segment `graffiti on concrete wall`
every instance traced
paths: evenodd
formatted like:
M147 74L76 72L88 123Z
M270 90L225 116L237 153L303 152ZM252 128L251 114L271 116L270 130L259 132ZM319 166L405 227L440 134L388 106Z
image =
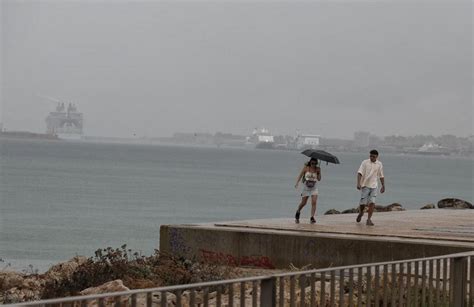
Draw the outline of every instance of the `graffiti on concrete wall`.
M180 255L182 256L187 254L190 250L190 249L186 244L184 239L179 229L174 228L170 228L172 229L169 229L169 238L171 254Z
M209 263L219 264L233 266L251 266L269 269L274 269L275 267L268 256L257 255L245 256L237 257L231 254L221 252L217 252L208 250L200 249L200 256L203 261Z

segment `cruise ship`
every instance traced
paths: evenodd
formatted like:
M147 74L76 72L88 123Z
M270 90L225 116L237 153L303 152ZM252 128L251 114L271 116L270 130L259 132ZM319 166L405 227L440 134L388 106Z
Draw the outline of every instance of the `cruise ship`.
M247 145L249 145L253 146L258 149L274 149L275 145L274 139L273 135L271 135L268 129L263 128L257 129L259 128L255 128L252 133L252 135L247 137L246 142Z
M78 111L76 105L70 102L66 107L64 102L58 102L55 111L49 113L46 119L46 124L47 126L46 133L50 135L56 136L60 139L67 140L81 140L83 135L83 114Z

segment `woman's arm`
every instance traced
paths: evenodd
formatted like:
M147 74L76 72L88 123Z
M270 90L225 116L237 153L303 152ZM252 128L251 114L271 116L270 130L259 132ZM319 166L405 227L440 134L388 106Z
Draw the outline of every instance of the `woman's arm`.
M306 170L306 166L304 166L297 178L295 186L295 188L297 188L299 183L301 179L304 175Z
M317 170L317 180L320 181L321 181L321 171L320 167L317 167L316 172Z

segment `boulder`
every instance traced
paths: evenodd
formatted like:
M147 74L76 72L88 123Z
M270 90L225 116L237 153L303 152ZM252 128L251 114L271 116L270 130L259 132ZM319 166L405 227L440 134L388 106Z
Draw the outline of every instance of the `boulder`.
M0 272L0 291L4 291L15 287L21 287L23 283L25 276L22 274L15 272L6 271L4 272Z
M357 208L350 208L352 209L347 209L341 212L343 214L355 213L359 213L359 209Z
M474 206L470 203L466 201L460 199L454 198L447 198L440 200L437 205L439 209L440 208L444 208L461 209L474 209Z
M88 295L101 294L105 293L114 292L129 291L130 289L123 285L123 284L122 280L118 279L116 280L110 281L96 287L92 287L85 289L80 292L81 295Z
M25 275L20 273L14 272L0 272L0 292L3 292L3 297L1 303L8 303L10 304L33 300L39 300L41 296L41 292L44 286L44 280L37 275Z
M86 296L87 295L94 295L108 293L116 292L129 291L130 289L123 285L122 280L118 279L116 280L110 281L96 287L92 287L85 289L80 292L80 295ZM112 306L115 302L115 297L110 297L104 300L104 304L107 306ZM129 299L129 296L125 295L120 297L121 306L125 306ZM88 303L87 307L94 307L98 306L97 301L93 301Z
M338 214L342 213L335 209L331 209L327 211L323 214L325 215Z
M426 204L426 205L420 208L421 209L435 209L435 205L433 204Z
M378 205L375 206L375 211L378 212L382 212L399 211L405 211L405 210L401 204L397 203L393 203L391 204L386 206Z
M376 212L382 212L387 211L385 206L381 205L375 205L374 210ZM367 211L368 207L369 206L365 206L365 211Z
M3 303L6 304L12 304L24 302L28 301L39 300L41 299L40 292L41 294L40 290L24 289L16 287L14 287L4 292Z
M86 262L88 258L83 256L76 256L71 259L65 262L60 263L53 266L45 273L45 278L51 280L59 281L70 278L74 272L77 268L79 266Z
M393 203L385 207L386 209L386 211L405 211L405 210L401 204L397 203Z

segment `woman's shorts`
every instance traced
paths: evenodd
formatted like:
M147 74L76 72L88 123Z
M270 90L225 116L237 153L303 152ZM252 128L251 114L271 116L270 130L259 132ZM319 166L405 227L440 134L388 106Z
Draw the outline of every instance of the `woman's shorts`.
M307 188L309 187L304 186L302 190L301 196L304 197L310 197L308 196L318 195L318 191L317 187L311 188Z

